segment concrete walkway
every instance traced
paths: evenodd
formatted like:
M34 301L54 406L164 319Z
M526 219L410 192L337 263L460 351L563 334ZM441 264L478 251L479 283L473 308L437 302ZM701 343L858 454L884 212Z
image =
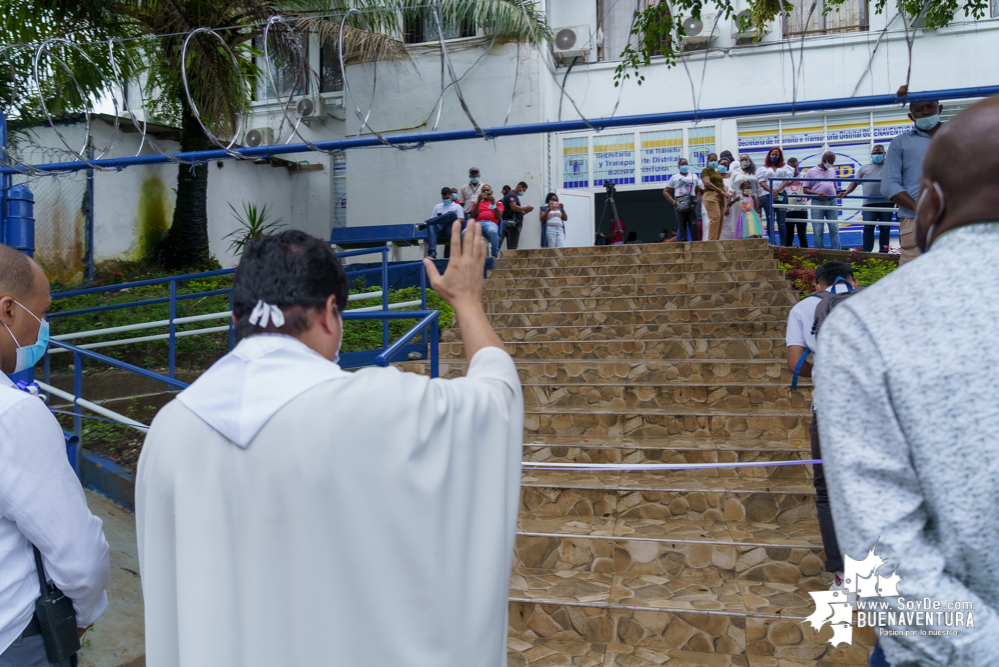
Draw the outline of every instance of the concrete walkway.
M87 502L92 512L104 522L104 532L110 547L111 570L108 591L109 607L84 638L85 646L80 652L79 667L144 667L144 616L136 538L135 516L109 499L86 489Z

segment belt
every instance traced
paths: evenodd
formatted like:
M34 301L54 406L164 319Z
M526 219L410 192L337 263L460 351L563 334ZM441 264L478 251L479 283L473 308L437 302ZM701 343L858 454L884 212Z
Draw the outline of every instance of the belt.
M41 628L36 616L32 615L32 617L29 623L20 636L23 638L41 634Z

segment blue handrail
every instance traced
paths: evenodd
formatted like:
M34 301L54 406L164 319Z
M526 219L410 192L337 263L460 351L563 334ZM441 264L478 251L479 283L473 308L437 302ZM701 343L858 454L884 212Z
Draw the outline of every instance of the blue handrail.
M382 281L382 310L376 312L354 313L348 310L342 313L344 320L381 320L383 324L382 351L373 359L376 364L385 366L404 349L413 338L422 333L423 339L418 348L424 350L430 345L431 377L437 377L439 370L439 311L427 310L426 287L426 273L422 262L412 262L388 266L388 247L355 250L336 253L341 258L381 253L381 267L346 272L348 277L380 272ZM82 438L82 408L75 402L82 398L82 360L89 359L166 384L170 390L184 389L189 385L175 378L176 369L177 305L179 301L215 296L227 295L232 311L232 288L185 294L177 294L177 283L232 274L234 269L219 270L67 291L53 294L53 300L119 291L131 288L169 284L171 296L51 313L48 319L128 308L162 304L169 304L169 363L168 374L164 375L55 339L51 341L52 346L72 352L74 361L74 425L77 438ZM421 311L389 311L388 275L390 270L408 268L420 264ZM389 320L419 318L419 322L394 343L389 345ZM75 472L80 473L80 446L76 445L70 453ZM355 355L354 366L372 362L367 353L350 353ZM235 344L234 330L230 319L229 328L229 348L233 348ZM45 355L45 380L50 382L50 357Z

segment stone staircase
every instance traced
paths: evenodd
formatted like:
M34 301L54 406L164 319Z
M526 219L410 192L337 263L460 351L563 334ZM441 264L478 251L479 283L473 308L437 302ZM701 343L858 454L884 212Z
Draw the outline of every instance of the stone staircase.
M788 311L798 300L763 239L738 241L525 250L504 253L486 283L486 310L517 364L525 396L524 461L633 464L808 460L811 387L805 383L792 391L785 363L784 329ZM788 667L866 665L874 636L855 629L853 645L832 648L828 626L819 636L801 621L815 609L807 592L829 588L815 512L810 465L658 471L525 471L510 593L509 667L572 665L597 667L696 666ZM442 332L441 376L460 377L466 368L458 330Z

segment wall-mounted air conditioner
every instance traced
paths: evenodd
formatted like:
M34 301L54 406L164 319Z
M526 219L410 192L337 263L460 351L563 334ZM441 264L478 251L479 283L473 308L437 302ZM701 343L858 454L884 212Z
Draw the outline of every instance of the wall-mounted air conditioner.
M592 51L592 43L589 25L576 26L559 28L554 31L553 50L554 56L562 62L568 62L577 57L584 57Z
M733 30L732 35L738 45L748 45L756 42L756 31L750 27L751 10L743 10L734 17ZM760 38L770 33L769 28L765 28ZM746 30L742 31L741 26L746 25Z
M296 108L296 113L305 121L320 119L324 119L326 116L325 102L320 95L315 97L305 97L298 101Z
M274 145L274 137L273 130L268 127L263 128L258 128L248 129L244 134L244 138L243 142L244 146L251 147L267 146Z
M706 48L721 35L716 14L702 14L700 19L690 16L683 19L682 24L685 34L682 40L682 49L686 51Z

